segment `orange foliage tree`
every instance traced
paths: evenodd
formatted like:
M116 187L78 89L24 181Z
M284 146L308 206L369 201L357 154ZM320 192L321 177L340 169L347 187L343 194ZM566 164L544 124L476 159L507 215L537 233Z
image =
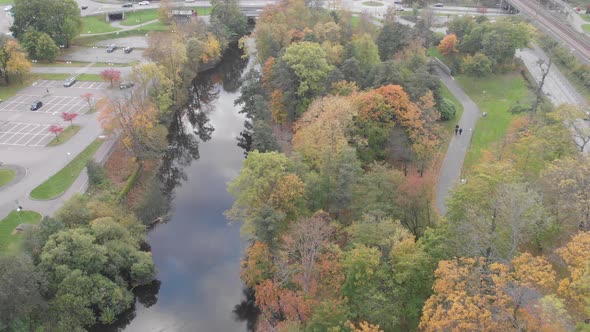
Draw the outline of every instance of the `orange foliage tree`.
M447 34L442 40L437 48L443 55L447 56L451 56L457 53L458 51L456 47L458 42L458 37L454 34Z

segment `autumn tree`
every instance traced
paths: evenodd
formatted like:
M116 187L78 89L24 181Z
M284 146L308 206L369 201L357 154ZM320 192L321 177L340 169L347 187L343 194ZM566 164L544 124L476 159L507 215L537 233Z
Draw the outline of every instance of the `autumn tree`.
M121 71L111 68L101 71L100 74L101 78L106 82L110 82L111 89L113 87L113 83L116 82L120 81L121 77Z
M151 33L148 38L148 47L143 54L149 59L155 62L161 67L166 78L173 82L179 82L183 65L187 60L187 51L181 35L177 33L167 32L161 32L157 33Z
M448 56L452 56L458 52L457 47L458 39L456 35L454 34L447 34L442 40L438 46L438 49L443 55Z
M330 216L325 212L319 211L309 218L303 218L293 225L283 238L284 244L288 258L290 268L294 269L293 279L299 284L304 294L309 294L317 289L317 285L319 277L319 272L316 266L317 261L332 239L335 231L332 225L330 225Z
M562 227L570 233L575 232L579 227L583 229L590 229L590 182L587 175L590 170L590 164L588 158L579 156L578 158L566 158L557 160L551 164L542 172L541 181L540 183L544 194L545 202L548 208L557 218Z
M4 35L0 36L0 79L4 79L5 83L10 84L10 75L16 75L22 79L22 76L30 70L31 64L27 57L27 55L20 45L16 40Z
M84 93L79 97L83 100L88 104L90 112L93 108L93 103L92 103L94 96L94 94L87 92L88 93Z
M165 112L173 105L173 97L174 93L173 85L173 81L165 75L165 68L161 65L152 62L134 66L130 75L130 79L139 87L134 92L134 94L138 95L142 98L150 100L157 105L160 111Z
M99 119L103 128L107 131L120 131L124 145L134 156L139 161L155 158L159 158L167 145L166 137L167 131L165 127L158 123L158 111L154 105L146 102L137 96L132 96L125 99L109 99L107 106L99 115Z
M433 289L434 293L426 302L420 324L420 328L426 331L438 331L442 330L457 331L473 330L484 331L496 331L500 330L515 331L563 331L572 329L572 323L560 299L552 293L555 282L555 273L550 263L544 258L536 258L529 254L525 254L513 260L514 270L508 265L490 262L484 258L456 258L450 261L441 261L435 273L436 279Z
M64 130L64 128L58 125L51 125L48 129L51 134L52 132L55 136L56 141L60 142L59 141L59 134L61 134Z
M69 122L70 122L70 125L73 126L73 120L75 120L78 116L80 114L73 112L75 113L62 112L61 117L64 121Z
M170 24L170 21L172 17L172 0L161 0L159 5L158 14L158 18L162 23L166 24Z
M558 287L558 293L565 301L566 305L570 306L573 316L579 320L586 320L590 312L590 232L580 232L573 237L565 246L556 250L559 256L564 260L567 265L569 276L561 280Z

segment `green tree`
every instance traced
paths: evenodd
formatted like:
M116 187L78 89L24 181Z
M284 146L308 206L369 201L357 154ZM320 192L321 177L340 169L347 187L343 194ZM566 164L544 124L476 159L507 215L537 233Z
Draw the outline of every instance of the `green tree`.
M472 17L466 16L462 17L458 17L449 22L447 28L447 34L454 34L460 39L469 34L473 28L475 28L476 24Z
M0 286L0 330L3 332L7 325L10 325L18 319L26 319L35 309L40 309L44 301L42 295L45 289L46 283L45 277L34 265L32 260L29 256L22 254L14 256L0 255Z
M39 60L52 61L59 55L60 49L46 32L39 32L34 29L30 29L23 35L22 40L23 47L28 51L29 58Z
M444 98L443 98L440 104L439 109L440 116L441 120L446 120L444 121L450 120L454 118L456 114L456 107L454 103L450 99Z
M393 7L390 7L385 17L384 24L380 31L376 42L378 46L380 57L382 61L386 61L392 58L394 54L402 50L408 44L408 40L410 36L410 28L405 25L398 23L396 17L397 17Z
M379 49L371 37L367 34L363 34L354 36L352 40L346 45L347 58L355 57L359 62L359 64L361 69L365 74L369 72L376 64L380 63Z
M235 201L231 209L225 212L232 221L243 221L242 232L249 235L267 239L275 237L286 230L289 221L293 220L304 211L303 200L303 184L295 174L291 172L293 168L292 162L283 154L275 152L261 153L257 151L251 151L245 161L239 175L229 183L228 191L236 197ZM273 234L264 235L257 231L260 223L267 223L267 230ZM269 226L268 222L278 222ZM285 214L284 218L281 214Z
M27 31L32 28L39 32L48 34L57 46L69 47L72 40L81 32L82 24L80 10L75 0L16 0L14 4L14 20L13 24L10 28L16 38L21 40Z
M236 0L211 0L212 10L210 15L212 24L221 23L226 27L226 32L229 36L231 40L236 40L247 33L247 17L240 11L239 2Z
M299 85L297 89L297 95L302 98L310 98L325 90L324 82L332 68L327 62L326 55L320 44L309 42L301 42L292 45L286 49L282 58L289 66L293 70L299 81Z
M481 53L476 53L474 56L468 55L464 60L462 67L463 72L469 76L476 77L485 77L491 74L493 67L493 63L485 54Z

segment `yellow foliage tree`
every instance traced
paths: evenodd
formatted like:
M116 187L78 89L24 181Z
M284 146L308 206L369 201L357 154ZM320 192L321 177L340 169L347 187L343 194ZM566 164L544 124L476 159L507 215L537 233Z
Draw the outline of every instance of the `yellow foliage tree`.
M3 78L6 84L10 83L9 75L14 74L18 75L21 79L24 74L30 70L31 64L27 58L27 54L16 40L5 37L0 37L0 79Z

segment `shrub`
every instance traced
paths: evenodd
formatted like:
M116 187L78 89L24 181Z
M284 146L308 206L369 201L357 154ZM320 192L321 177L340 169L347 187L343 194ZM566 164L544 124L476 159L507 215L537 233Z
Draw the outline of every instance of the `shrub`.
M94 186L102 184L106 181L106 174L104 168L98 163L93 160L89 160L86 165L89 180L90 184Z
M454 118L456 114L456 105L450 100L446 98L443 98L440 104L439 110L440 114L440 119L444 121L446 121L450 120Z

